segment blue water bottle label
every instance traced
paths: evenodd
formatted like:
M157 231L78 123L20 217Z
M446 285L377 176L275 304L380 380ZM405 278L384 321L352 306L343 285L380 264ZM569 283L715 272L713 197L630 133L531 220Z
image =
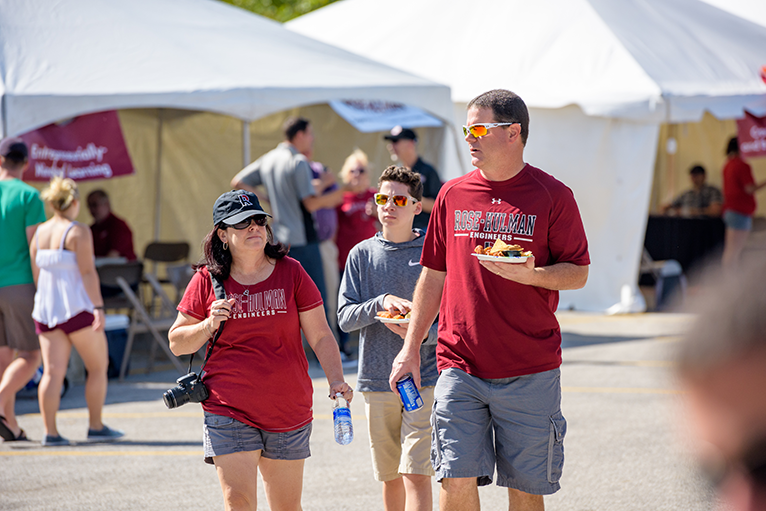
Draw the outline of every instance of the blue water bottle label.
M406 411L414 411L420 409L423 405L423 401L416 386L412 377L411 376L407 376L397 382L397 387L403 404Z
M346 407L340 407L333 410L333 418L335 419L345 417L351 418L350 409Z

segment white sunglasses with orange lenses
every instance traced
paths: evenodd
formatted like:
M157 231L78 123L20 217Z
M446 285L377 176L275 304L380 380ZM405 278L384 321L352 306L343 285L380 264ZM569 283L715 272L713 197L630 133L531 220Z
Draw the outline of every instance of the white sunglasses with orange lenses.
M480 123L461 127L463 128L464 136L468 136L469 132L474 138L479 138L484 136L488 134L488 129L501 126L509 126L515 124L521 124L517 122L511 122L509 123Z

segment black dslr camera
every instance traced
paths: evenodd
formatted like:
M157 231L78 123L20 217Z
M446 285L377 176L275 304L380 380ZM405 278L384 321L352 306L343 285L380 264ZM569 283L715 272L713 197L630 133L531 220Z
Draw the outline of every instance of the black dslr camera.
M196 373L191 372L175 380L179 384L175 387L170 389L163 394L163 399L167 408L172 409L181 406L189 402L200 403L209 397L208 390Z

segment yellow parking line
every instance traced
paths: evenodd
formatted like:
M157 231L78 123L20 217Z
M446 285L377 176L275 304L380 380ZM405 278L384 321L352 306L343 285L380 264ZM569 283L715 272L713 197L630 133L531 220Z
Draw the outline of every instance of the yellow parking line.
M562 392L583 393L624 393L647 394L683 394L684 392L678 390L643 388L626 388L594 387L562 387Z
M675 363L671 361L653 361L650 360L646 361L642 361L624 362L625 365L633 365L645 367L674 367Z
M670 368L675 366L675 362L671 361L655 360L622 361L602 360L587 360L569 359L565 357L563 362L566 364L571 364L575 363L582 364L605 365L651 367L666 367Z
M203 450L195 451L64 451L47 449L38 451L4 451L0 452L0 456L199 456L203 455Z
M200 418L204 416L202 411L186 412L170 412L105 412L102 414L104 418L176 418L180 417L187 418L189 417ZM88 412L82 412L61 412L57 413L57 418L89 418ZM32 414L24 414L25 417L33 417L40 416L39 412Z

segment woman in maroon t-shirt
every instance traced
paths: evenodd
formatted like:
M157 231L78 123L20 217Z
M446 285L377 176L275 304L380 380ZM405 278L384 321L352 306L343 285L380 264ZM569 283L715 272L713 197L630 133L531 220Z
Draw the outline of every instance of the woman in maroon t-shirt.
M737 265L748 238L752 225L752 217L756 210L756 201L754 195L756 191L766 186L766 181L757 185L754 180L751 167L741 158L739 150L738 139L734 137L729 140L727 148L727 162L723 170L723 218L726 228L722 266L727 267L733 267Z
M213 217L215 227L204 241L204 261L190 283L178 307L179 315L169 333L170 349L177 355L195 353L211 339L225 320L226 326L213 348L202 377L210 396L202 402L205 417L203 434L205 461L216 466L227 509L256 506L257 492L255 475L260 469L270 507L274 509L296 509L300 507L304 461L308 457L312 418L313 388L301 339L301 329L321 364L330 384L330 394L342 393L347 400L352 399L352 390L344 380L338 346L328 326L318 289L299 263L287 256L286 246L274 242L267 215L262 209L255 194L240 190L225 193L216 200ZM227 298L217 300L210 278L211 273L223 283Z
M338 258L339 271L343 272L349 252L356 244L373 236L378 231L377 214L377 209L372 200L376 192L375 188L370 187L370 180L368 158L363 151L356 149L346 160L340 172L340 177L343 183L349 186L353 191L344 193L343 203L336 208L338 217L338 226L336 238L339 253Z

